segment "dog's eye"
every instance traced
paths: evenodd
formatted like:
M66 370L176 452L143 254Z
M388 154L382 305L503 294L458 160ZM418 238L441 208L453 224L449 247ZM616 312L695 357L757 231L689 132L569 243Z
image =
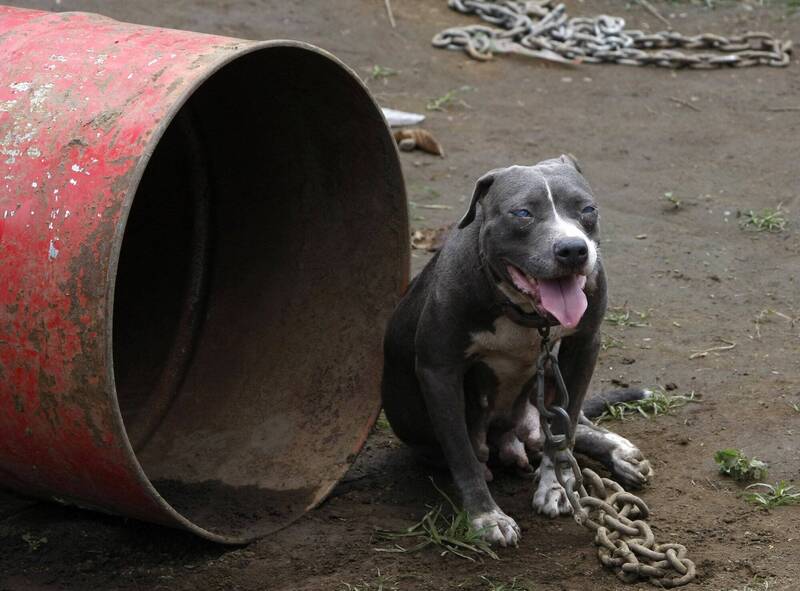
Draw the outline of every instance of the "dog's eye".
M531 218L532 216L531 212L529 210L525 209L516 209L518 210L513 210L510 212L512 216L523 218Z
M589 215L594 213L598 210L597 209L596 207L592 205L588 205L582 209L581 214L585 215Z

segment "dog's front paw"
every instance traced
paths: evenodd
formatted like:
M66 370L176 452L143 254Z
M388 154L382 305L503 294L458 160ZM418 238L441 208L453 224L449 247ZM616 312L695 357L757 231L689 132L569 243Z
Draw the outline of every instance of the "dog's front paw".
M649 461L645 459L641 451L627 441L627 445L621 445L612 452L610 469L615 479L626 488L638 489L643 487L652 477L654 473Z
M567 515L573 512L565 490L559 483L556 477L555 468L548 457L544 456L540 465L535 475L538 480L538 486L532 500L532 507L539 513L552 518L561 515ZM562 476L566 482L570 480L574 481L574 476L571 472L563 471Z
M474 529L480 531L483 539L492 544L504 547L509 546L516 546L521 538L521 533L519 528L515 521L498 508L491 511L480 514L472 518L471 523Z

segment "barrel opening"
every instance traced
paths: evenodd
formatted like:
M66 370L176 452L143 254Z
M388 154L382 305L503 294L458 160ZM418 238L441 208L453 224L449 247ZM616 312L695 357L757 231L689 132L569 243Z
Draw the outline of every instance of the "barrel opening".
M114 297L113 357L117 397L125 427L139 463L162 497L193 524L225 539L247 539L277 529L319 501L344 472L365 439L367 428L378 409L382 330L407 274L407 233L402 181L392 141L376 108L357 80L326 56L302 47L274 46L239 57L212 75L196 90L165 129L136 191L121 246Z

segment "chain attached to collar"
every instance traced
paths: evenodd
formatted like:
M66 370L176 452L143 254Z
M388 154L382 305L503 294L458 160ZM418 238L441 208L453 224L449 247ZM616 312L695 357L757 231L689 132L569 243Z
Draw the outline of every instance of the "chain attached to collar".
M537 363L535 403L539 412L545 436L544 452L552 462L557 480L566 492L576 523L594 531L599 560L604 566L614 569L618 577L627 584L646 579L656 587L671 588L687 584L696 577L695 564L688 558L685 546L673 543L656 544L654 535L646 520L650 511L642 499L625 491L621 485L607 478L602 478L590 469L581 470L572 452L574 432L568 412L569 394L560 371L557 356L553 353L549 327L539 328L541 339L541 351ZM545 379L548 368L554 378L556 393L554 401L549 405L545 405ZM589 492L583 484L588 483Z

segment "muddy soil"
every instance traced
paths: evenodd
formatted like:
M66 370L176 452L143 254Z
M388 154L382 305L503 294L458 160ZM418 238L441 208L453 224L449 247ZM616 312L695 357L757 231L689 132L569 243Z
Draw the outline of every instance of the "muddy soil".
M608 66L556 67L515 58L477 64L459 53L433 50L429 39L441 28L470 21L447 10L445 0L393 0L398 29L390 29L380 1L175 0L168 2L117 0L4 1L8 4L59 10L87 10L134 22L250 38L298 38L329 48L364 77L382 105L424 113L427 100L464 87L457 102L440 112L429 112L426 124L448 151L444 159L418 153L402 154L414 229L435 228L457 220L477 176L491 168L512 163L528 164L569 151L577 156L601 203L604 259L610 279L611 304L645 314L641 327L606 325L606 343L593 385L597 391L615 384L676 385L679 393L696 392L703 400L657 420L632 420L613 427L639 444L656 468L653 486L644 493L658 538L686 543L700 570L695 589L740 590L757 575L771 580L770 589L800 590L800 506L760 511L740 499L741 487L717 474L712 457L717 448L738 447L771 463L770 480L800 480L800 415L790 404L800 402L800 326L786 319L800 316L800 179L798 175L800 67L692 72ZM400 528L415 522L438 497L427 476L388 430L377 427L354 467L326 503L290 527L244 548L222 548L164 528L74 509L4 498L0 502L0 588L14 591L76 589L328 590L377 581L378 570L400 590L491 589L487 580L536 590L645 589L647 585L624 585L597 563L590 536L568 519L549 520L531 513L531 484L508 474L491 485L499 504L520 523L524 536L519 548L500 551L501 560L473 563L427 551L409 555L375 552L374 528ZM730 2L711 10L702 3L655 2L685 32L764 30L799 40L800 16L788 16L784 2L762 7ZM780 205L788 211L789 229L775 234L742 231L737 212ZM658 28L658 22L634 2L568 2L574 12L623 14L632 26ZM393 77L370 79L375 64L400 72ZM412 269L417 272L431 255L415 250ZM736 346L691 359L692 354L725 344L721 339Z

